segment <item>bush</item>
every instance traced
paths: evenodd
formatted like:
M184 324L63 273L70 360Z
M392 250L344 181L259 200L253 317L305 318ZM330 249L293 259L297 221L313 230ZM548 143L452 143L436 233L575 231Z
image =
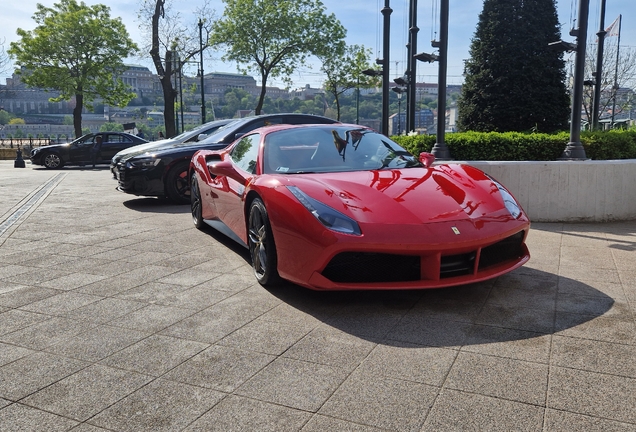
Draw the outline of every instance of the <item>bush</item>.
M445 134L445 141L454 160L523 161L550 161L557 160L562 154L570 138L568 132L562 132L551 134L508 132L504 133L492 132L463 132ZM594 160L627 159L636 159L636 129L628 130L615 130L603 132L584 132L581 136L581 141L585 149L587 157ZM421 152L430 152L436 140L435 135L418 135L416 136L397 136L391 138L413 154L417 155Z

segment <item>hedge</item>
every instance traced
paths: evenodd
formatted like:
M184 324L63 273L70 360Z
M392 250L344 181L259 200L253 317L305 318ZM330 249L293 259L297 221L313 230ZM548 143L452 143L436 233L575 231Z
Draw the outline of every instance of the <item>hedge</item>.
M553 134L508 132L504 133L492 132L487 133L477 132L462 132L445 134L445 141L454 160L525 161L548 161L557 160L562 154L570 138L568 132L562 132ZM636 159L636 129L596 132L582 132L581 140L588 158L595 160L626 159ZM395 136L391 138L409 151L416 155L423 151L430 152L436 140L435 135L418 135L416 136Z

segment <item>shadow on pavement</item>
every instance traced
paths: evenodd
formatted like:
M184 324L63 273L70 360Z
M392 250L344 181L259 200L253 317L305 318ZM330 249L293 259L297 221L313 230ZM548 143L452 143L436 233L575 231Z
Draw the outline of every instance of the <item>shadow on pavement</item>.
M421 290L322 292L312 291L289 283L268 291L291 306L318 319L333 328L360 338L387 345L399 346L420 345L450 347L530 339L576 327L603 315L614 305L613 299L594 288L577 281L530 268L523 268L491 281L442 289Z
M142 212L165 213L177 214L190 213L190 205L176 205L167 199L146 197L144 198L132 199L122 203L127 208L135 211Z

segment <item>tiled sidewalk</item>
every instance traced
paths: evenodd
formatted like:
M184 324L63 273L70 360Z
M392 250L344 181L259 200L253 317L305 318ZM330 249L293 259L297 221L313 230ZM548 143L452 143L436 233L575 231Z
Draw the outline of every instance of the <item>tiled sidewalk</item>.
M13 161L0 161L0 225L21 209L0 235L0 431L369 431L386 430L409 431L636 431L636 222L597 224L534 224L528 240L533 259L526 267L491 282L442 290L399 292L318 293L290 285L267 291L255 282L245 251L214 231L200 232L193 227L187 206L175 206L153 199L137 198L117 192L107 169L70 168L58 171L13 168Z

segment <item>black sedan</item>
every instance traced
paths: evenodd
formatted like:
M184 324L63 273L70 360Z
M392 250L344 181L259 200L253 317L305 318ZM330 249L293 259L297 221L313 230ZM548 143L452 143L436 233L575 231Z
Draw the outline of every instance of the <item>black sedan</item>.
M131 153L112 161L111 170L118 181L118 190L140 196L166 197L175 203L184 204L190 204L190 193L188 181L188 172L191 158L197 150L215 150L225 148L237 138L259 127L276 124L331 124L337 122L330 118L306 114L271 114L242 118L229 123L201 141L180 143L147 151Z
M92 163L92 149L98 137L101 137L102 143L97 164L108 164L114 155L120 151L126 148L149 142L147 140L128 133L118 132L101 132L97 133L91 133L84 135L70 143L51 145L35 148L31 151L30 158L32 164L37 165L41 165L49 169L54 169L61 168L65 165L83 165Z

